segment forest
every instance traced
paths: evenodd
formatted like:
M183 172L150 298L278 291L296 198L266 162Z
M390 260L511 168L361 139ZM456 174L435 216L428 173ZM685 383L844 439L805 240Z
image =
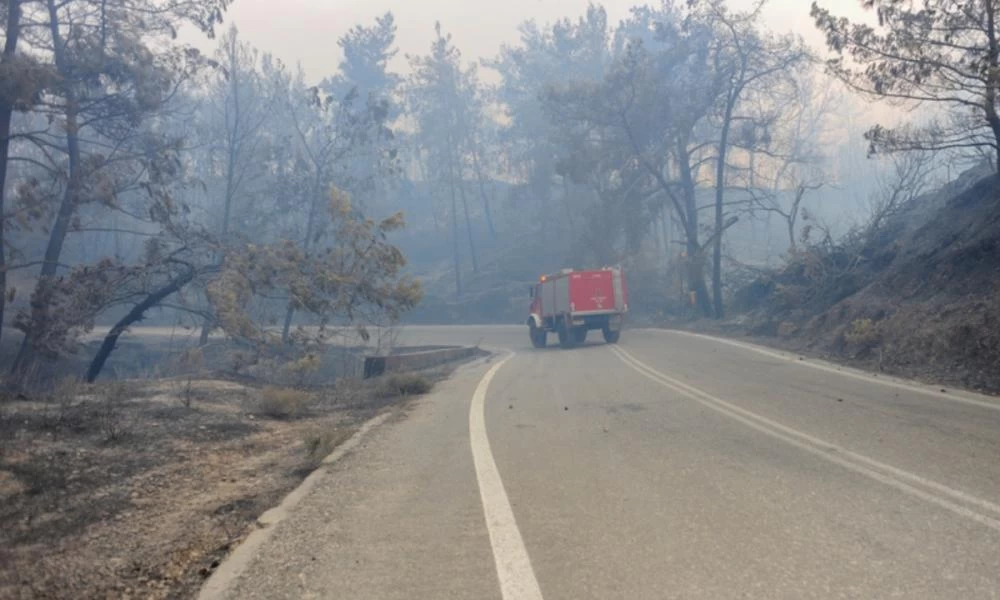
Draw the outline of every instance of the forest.
M0 102L0 210L0 309L6 366L14 381L78 347L81 337L100 328L103 338L83 376L94 381L123 333L139 322L198 330L201 344L218 334L261 352L267 347L312 348L346 327L359 331L404 322L522 322L526 284L557 268L623 264L631 274L636 317L723 318L739 287L811 249L870 231L899 206L995 155L1000 127L995 108L993 2L966 13L943 1L920 11L887 0L870 3L881 29L839 18L818 2L810 10L829 47L811 48L798 35L773 33L761 20L762 1L739 11L718 0L637 5L617 24L599 4L547 24L526 17L517 34L492 59L468 60L441 22L426 53L399 56L393 13L353 26L337 41L341 61L318 81L243 39L236 25L224 23L229 0L8 0L3 7L4 45ZM210 54L180 40L179 32L198 30L216 42ZM890 123L872 120L872 106L889 106Z

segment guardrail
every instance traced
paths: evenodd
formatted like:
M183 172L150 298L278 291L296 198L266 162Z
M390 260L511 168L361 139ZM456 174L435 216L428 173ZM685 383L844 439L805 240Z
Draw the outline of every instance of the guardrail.
M405 371L424 369L475 356L483 352L477 347L450 347L417 352L365 357L364 368L364 378L366 379L392 372Z

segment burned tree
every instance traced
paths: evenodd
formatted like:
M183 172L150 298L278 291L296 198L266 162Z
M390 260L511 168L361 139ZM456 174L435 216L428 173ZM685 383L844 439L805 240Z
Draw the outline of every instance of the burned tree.
M835 56L827 61L829 70L854 89L872 98L883 99L906 106L923 106L937 111L936 117L924 124L913 124L897 128L875 125L866 134L872 152L896 152L946 150L987 152L992 155L996 169L1000 171L1000 115L998 111L998 90L1000 86L1000 26L997 21L1000 4L997 0L962 2L951 0L926 0L917 4L894 0L866 0L863 5L877 14L879 26L849 22L814 2L811 13Z

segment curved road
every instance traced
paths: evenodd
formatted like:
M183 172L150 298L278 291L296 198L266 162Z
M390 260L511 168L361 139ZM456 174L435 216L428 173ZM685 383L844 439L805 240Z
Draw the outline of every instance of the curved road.
M480 343L498 351L494 357L465 367L402 415L371 431L357 449L330 467L297 507L245 561L227 570L236 576L205 597L252 598L469 599L860 598L1000 598L1000 405L992 399L875 377L732 342L662 331L626 330L618 347L594 341L573 351L531 349L522 327L414 327L403 332L407 343Z

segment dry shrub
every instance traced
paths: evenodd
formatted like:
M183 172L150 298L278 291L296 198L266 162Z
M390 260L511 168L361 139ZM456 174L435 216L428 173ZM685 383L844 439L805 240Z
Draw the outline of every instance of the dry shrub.
M800 328L798 325L791 321L784 321L779 324L777 330L777 335L780 337L789 337L795 334Z
M16 439L17 433L17 424L13 415L9 413L2 401L0 401L0 461L2 461L9 446Z
M55 382L49 391L47 395L49 402L55 404L71 404L75 402L81 391L79 379L73 376L64 376Z
M778 305L782 307L789 308L802 306L806 301L808 292L806 286L798 285L791 285L777 284L774 290L774 297Z
M251 377L263 382L281 382L286 374L280 362L274 358L258 358L246 364L243 368L243 372Z
M304 385L307 379L319 370L321 366L321 357L316 353L308 353L288 363L284 367L290 377L294 379L298 385Z
M131 428L127 418L125 406L132 392L129 386L122 382L112 382L103 387L99 396L100 401L96 415L97 424L105 442L112 443L121 441L131 433Z
M175 360L174 365L175 370L180 373L180 378L176 382L176 392L184 408L191 408L197 395L197 391L194 384L195 378L204 365L204 355L201 347L185 349Z
M858 347L861 349L869 349L876 345L881 341L882 333L879 324L868 318L854 320L844 334L844 339L847 343Z
M79 379L68 375L56 381L44 396L47 405L43 417L43 426L56 435L66 430L80 432L86 429L86 420L83 408L77 401L81 392Z
M340 406L360 404L371 397L372 389L361 380L348 377L338 377L332 385L324 387L320 393L320 403L326 406Z
M299 417L307 411L314 401L313 395L306 391L298 389L269 386L262 390L257 410L263 415L278 419L289 419Z
M309 457L311 462L318 465L322 460L336 449L336 447L348 439L352 433L350 429L334 427L318 429L307 433L303 439L303 444Z
M232 374L239 374L243 372L250 366L257 364L259 358L253 354L243 351L232 351L226 354L225 360L228 371Z
M428 393L433 388L433 383L423 375L415 373L400 373L389 375L379 382L376 391L377 395L381 398L387 398L403 396L420 395Z
M191 408L196 395L196 390L194 386L194 382L192 376L187 376L178 384L178 392L182 405L186 408Z
M203 350L201 346L187 349L180 353L177 359L177 367L185 372L198 372L203 368L205 361Z

